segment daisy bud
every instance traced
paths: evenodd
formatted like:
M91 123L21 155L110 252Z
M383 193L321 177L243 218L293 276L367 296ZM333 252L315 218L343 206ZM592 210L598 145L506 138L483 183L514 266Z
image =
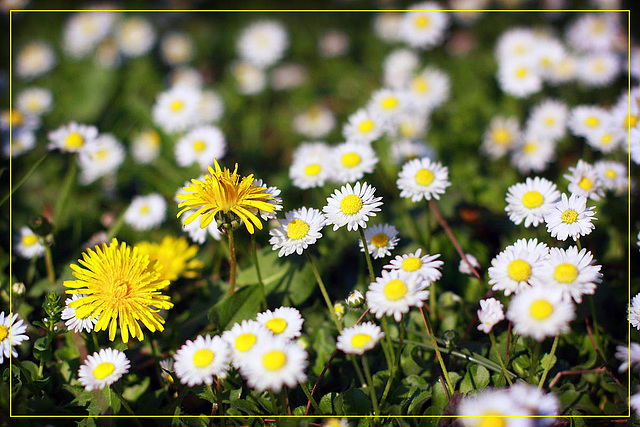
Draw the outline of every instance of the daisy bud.
M346 300L347 306L351 308L359 308L363 305L365 300L363 295L360 291L356 290L355 290L351 292Z

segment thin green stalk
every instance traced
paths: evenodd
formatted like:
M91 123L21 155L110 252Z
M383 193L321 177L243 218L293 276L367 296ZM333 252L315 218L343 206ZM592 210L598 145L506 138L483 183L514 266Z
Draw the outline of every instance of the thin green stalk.
M76 177L77 169L77 165L76 158L72 156L69 160L71 164L68 169L63 183L62 188L57 199L54 210L53 223L58 224L62 210L65 205Z
M531 383L535 377L535 373L538 367L539 363L541 348L541 342L536 342L536 344L533 355L532 356L530 368L528 377L527 382Z
M99 345L97 338L97 333L94 331L90 332L89 331L89 335L92 337L92 341L94 346L94 352L98 352L100 348Z
M48 152L37 161L34 164L25 174L23 177L18 180L18 181L10 190L0 201L0 206L2 206L24 183L33 173L37 169L47 156Z
M51 246L49 245L45 245L45 261L48 279L51 285L55 284L55 276L52 258Z
M427 332L429 336L433 347L436 353L437 358L444 375L446 383L450 396L453 396L454 392L454 388L449 377L449 375L445 365L437 343L435 340L432 326L428 316L424 316L425 324L426 322Z
M221 380L218 376L216 383L216 393L217 407L217 411L218 415L224 415L223 404L222 394L221 387ZM221 426L225 425L224 417L221 417L220 420Z
M362 355L362 363L365 374L366 377L371 399L373 405L374 411L374 415L379 415L379 407L375 390L367 359L366 353Z
M114 387L113 389L114 393L118 398L125 409L130 415L136 415L133 411L132 409L119 391ZM137 426L142 427L142 425L136 417L132 417L133 423ZM110 392L109 395L110 397Z
M582 246L579 238L577 239L576 240L576 244L578 248L579 252L580 251L582 250Z
M391 369L394 363L393 354L392 350L393 346L390 333L389 332L389 328L386 316L383 316L381 321L382 325L385 335L385 339L386 343L383 341L382 345L387 363L388 368Z
M271 400L273 413L275 415L280 415L284 414L284 412L280 413L280 408L281 410L279 403L280 401L272 390L269 390L270 400Z
M308 261L310 263L311 267L324 299L330 312L330 314L339 332L342 332L342 326L340 322L335 313L333 306L321 277L314 260L308 251L304 251Z
M347 358L352 364L356 372L356 375L358 379L360 385L361 385L365 384L366 380L365 379L362 371L359 365L356 360L355 356L353 354L349 354L348 353Z
M236 274L236 254L234 238L233 230L230 226L227 230L229 249L230 274L229 283L229 289L227 293L227 297L229 297L233 294L235 290Z
M367 263L369 273L370 277L370 283L375 282L375 276L373 268L372 262L367 243L363 228L359 226L358 230L363 244L365 256Z
M124 224L124 220L126 211L126 209L122 211L118 217L107 231L107 236L108 240L110 240L115 237Z
M167 410L167 414L171 415L175 415L174 414L177 408L182 402L187 393L190 389L190 388L185 386L181 388L180 387L177 382L176 385L179 389L178 395Z
M32 284L35 276L36 269L36 265L37 257L32 257L29 262L29 264L27 272L25 284L28 286Z
M590 308L593 324L594 336L594 340L596 344L597 347L600 348L600 336L598 324L596 316L596 314L593 295L589 295L587 298L589 301ZM606 363L606 359L604 359L604 354L602 358L605 360Z
M255 236L251 233L252 249L253 257L259 285L261 293L262 307L263 311L268 309L268 306L266 298L266 294L264 285L258 260L257 253L257 246Z
M322 415L322 412L319 406L315 400L311 395L310 391L305 382L300 382L299 384L304 393L316 412L317 412L317 415Z
M395 362L391 373L389 377L382 396L380 403L380 407L382 408L390 390L392 382L396 375L399 370L402 350L403 348L403 341L405 334L405 328L404 317L400 322L400 331L398 343L397 352L395 358Z
M555 354L559 340L559 335L556 335L556 336L553 342L551 351L546 365L544 369L543 374L540 381L538 385L538 389L541 389L547 377L547 376L552 364L552 360Z
M167 383L163 380L162 375L161 369L159 364L157 348L154 340L152 336L150 334L149 336L149 340L150 344L156 372L157 374L158 380L160 384L166 392L167 387Z
M501 356L498 351L496 340L493 331L491 331L489 335L491 340L492 348L500 363L503 372L502 373L505 377L509 385L510 386L514 385L513 384L507 373L507 370L503 360Z

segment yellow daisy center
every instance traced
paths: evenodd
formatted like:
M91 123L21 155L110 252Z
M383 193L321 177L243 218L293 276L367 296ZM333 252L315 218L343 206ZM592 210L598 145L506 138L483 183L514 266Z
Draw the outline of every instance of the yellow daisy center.
M289 222L287 226L287 235L290 239L295 240L301 239L306 236L310 229L309 225L305 222L301 220L296 218Z
M567 284L574 282L578 275L578 271L576 267L572 264L568 263L562 263L557 266L554 271L554 279L559 282Z
M147 130L144 134L143 136L146 143L154 147L158 147L160 144L160 138L159 133L153 130Z
M351 152L352 153L347 153L343 155L341 161L343 166L349 168L355 167L361 163L361 157L357 153Z
M416 17L414 21L414 24L416 28L422 29L427 28L430 24L430 20L427 16L423 15L419 15L421 16Z
M531 276L531 268L530 264L520 258L509 263L507 270L508 276L513 280L518 282L527 281Z
M214 353L208 349L200 349L194 353L193 358L193 363L195 367L199 368L203 368L207 366L212 363L215 357Z
M370 340L371 342L371 336L370 336L366 334L361 333L354 335L351 340L351 344L355 347L360 348L364 347Z
M362 121L358 126L358 130L362 133L368 133L373 129L375 125L373 121L370 119L369 119Z
M257 340L255 334L251 333L245 333L240 335L236 338L235 343L236 349L242 352L247 351L253 347Z
M636 115L628 115L625 120L625 123L624 123L627 127L628 129L636 127L636 126L638 122L638 116Z
M493 133L493 138L496 144L501 145L505 145L511 142L511 135L507 129L503 128L498 128L500 129L496 129Z
M407 293L408 289L406 285L403 281L398 279L395 279L388 282L385 286L383 291L386 298L391 301L395 301L400 299L404 297Z
M0 342L4 341L8 336L8 331L9 331L7 327L3 325L0 325Z
M547 318L552 314L554 310L552 305L548 301L541 299L533 302L530 306L529 313L534 319L539 320L543 320Z
M12 110L10 113L12 126L16 127L20 126L23 122L24 117L20 112L16 110Z
M371 238L371 242L375 247L380 248L386 246L389 240L388 236L384 233L378 233Z
M108 151L103 149L97 152L92 154L92 158L95 160L103 160L108 155Z
M32 112L41 110L41 105L40 101L36 98L32 97L27 100L26 105L27 109Z
M30 234L22 236L21 240L24 245L26 246L30 246L36 243L37 239L37 237L36 236L32 234Z
M587 191L591 189L593 187L593 183L592 182L589 178L585 177L582 177L578 184L578 186Z
M434 181L435 177L432 171L431 170L422 168L423 169L418 170L415 175L415 180L416 184L423 186L427 186L429 185Z
M395 109L398 105L398 99L394 97L388 97L383 100L381 104L382 108L386 110L390 110Z
M527 76L528 72L526 68L522 67L518 68L517 68L515 73L517 78L523 78Z
M115 365L113 363L109 362L102 362L94 368L93 373L94 377L98 379L103 379L107 377L112 374L115 369Z
M201 153L206 148L206 144L204 141L200 140L193 142L193 148L195 152Z
M324 422L323 426L328 427L341 427L341 425L340 420L332 418Z
M176 100L172 102L171 101L170 107L171 111L176 112L178 112L182 110L184 106L184 104L182 101Z
M526 208L531 209L536 208L542 205L544 201L544 198L540 192L536 191L529 191L525 193L522 199L522 203Z
M585 120L585 124L589 127L595 127L599 125L599 121L598 118L594 117L590 117Z
M546 117L544 121L545 125L550 126L554 125L555 123L555 118L551 117Z
M274 350L266 353L263 357L263 364L265 368L271 371L275 371L280 369L285 366L286 362L287 362L287 358L286 354L282 351L278 350Z
M287 322L283 319L278 317L274 318L273 318L266 322L265 326L270 330L276 335L281 333L285 330L287 326Z
M614 179L617 177L617 173L611 169L607 169L605 172L605 176L609 179Z
M612 142L613 138L613 135L610 133L605 133L601 138L601 143L606 146L607 145L608 145Z
M142 214L147 214L151 211L150 210L149 206L146 205L141 207L139 212Z
M361 198L354 194L345 196L340 203L340 208L342 212L346 215L353 215L359 212L363 206L363 202Z
M506 427L507 423L504 417L502 417L500 413L494 412L488 412L482 415L484 416L480 420L478 427Z
M318 175L321 171L322 169L320 165L318 164L311 164L307 166L306 166L304 170L305 175L310 176L314 176Z
M572 209L568 209L562 213L561 218L562 222L568 224L576 223L578 215L576 211Z
M526 154L532 154L538 151L538 147L535 143L527 142L529 143L525 143L523 147L523 152Z
M403 260L402 265L403 270L407 271L408 272L412 272L417 270L422 266L422 262L419 258L415 257L410 257Z
M412 80L412 86L414 91L416 92L423 93L428 91L429 87L428 81L423 77L420 76L416 77Z
M65 141L65 147L69 149L77 149L83 146L84 142L84 138L80 134L76 132L71 132L67 137Z

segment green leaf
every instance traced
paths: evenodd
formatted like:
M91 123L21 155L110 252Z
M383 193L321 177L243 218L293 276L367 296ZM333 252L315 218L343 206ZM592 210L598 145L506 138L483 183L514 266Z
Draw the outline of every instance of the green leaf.
M223 331L228 329L232 324L245 319L253 318L260 310L260 296L258 286L248 286L238 290L230 296L225 298L216 304L209 310L208 317L210 321L218 331Z
M334 392L330 392L323 396L319 402L319 406L323 414L342 414L342 408L341 403L343 402L337 400L338 394Z
M52 351L48 337L41 337L35 341L33 348L33 353L35 358L39 360L46 361L51 360L52 356Z
M339 400L342 404L342 408L345 415L366 415L372 413L373 408L369 397L368 393L359 388L355 388L344 391L339 397Z
M408 414L417 415L421 414L421 409L425 402L431 398L431 390L427 390L429 391L424 391L420 392L417 396L413 398L407 409Z
M490 379L489 371L483 366L479 365L473 365L469 370L474 380L477 390L480 390L489 385Z
M150 382L150 377L146 376L140 381L136 384L125 388L122 394L125 399L130 402L136 402L140 396L146 392L149 386Z

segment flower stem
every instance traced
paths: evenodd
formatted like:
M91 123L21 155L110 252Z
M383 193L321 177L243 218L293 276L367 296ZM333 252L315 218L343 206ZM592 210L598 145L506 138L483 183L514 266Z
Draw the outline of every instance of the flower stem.
M528 382L531 383L534 379L536 370L537 370L539 363L540 354L541 348L541 342L536 342L536 344L533 355L532 354L531 364L529 370Z
M315 277L328 308L331 316L339 332L342 332L342 326L334 311L333 305L330 299L325 286L322 280L314 260L308 251L305 251L306 257L312 268Z
M507 382L508 382L509 386L512 386L512 382L507 372L507 370L503 360L501 356L498 351L496 340L493 331L491 331L489 335L491 340L492 348L499 361L502 368L502 373L505 377Z
M132 409L119 391L114 387L112 389L114 393L118 398L125 409L130 415L136 415L133 411ZM133 421L136 426L142 427L142 425L136 417L132 417Z
M53 222L56 226L59 221L62 211L66 202L71 191L72 186L75 179L77 169L77 165L76 158L72 157L73 158L69 158L70 164L61 189L54 208Z
M582 249L582 246L579 238L575 240L577 246L579 251L583 250Z
M366 378L370 394L370 397L373 405L374 411L374 415L379 415L379 408L374 386L367 359L366 353L362 355L362 363Z
M110 227L107 232L107 240L110 241L119 231L124 223L124 219L126 211L126 209L122 211L118 217Z
M47 156L48 150L47 153L33 164L33 166L27 171L23 177L18 180L4 197L0 201L0 207L10 198L13 193L19 189L22 184L28 179L44 160Z
M400 322L400 331L398 343L397 352L395 358L395 362L391 373L389 377L382 396L380 403L380 407L382 408L390 390L392 382L396 375L399 370L400 366L401 355L403 347L403 341L405 333L405 328L404 317Z
M556 336L553 342L551 351L549 355L549 358L543 372L543 374L540 381L538 385L538 389L541 389L547 377L547 376L552 364L552 360L555 354L559 340L559 335L556 335Z
M322 412L316 401L313 398L305 382L300 382L300 386L306 396L311 404L314 408L318 415L322 415Z
M375 282L375 276L373 268L372 262L367 243L363 228L359 227L358 229L360 234L361 239L363 244L365 256L367 263L369 273L370 277L370 283Z
M386 345L384 341L382 345L387 363L388 368L391 369L394 363L393 358L393 354L392 350L393 346L391 339L390 333L389 332L389 328L386 316L383 316L381 321L384 332Z
M259 285L261 293L262 307L263 311L268 309L268 306L266 298L266 294L264 285L258 260L257 251L257 246L255 236L251 233L252 249L253 257Z
M51 246L46 244L45 249L45 261L48 279L51 285L55 283L55 277L53 264L52 257Z
M437 358L444 375L449 394L451 397L454 393L454 388L449 377L449 375L443 360L437 343L435 339L432 326L428 316L424 316L424 313L422 312L425 323L429 337L436 353Z
M149 340L152 353L152 356L154 360L154 364L158 380L165 392L167 391L167 383L163 380L160 366L159 364L157 348L153 337L149 334Z
M229 288L227 293L227 297L231 296L235 292L236 272L236 254L234 237L232 228L228 228L227 232L229 247L230 276L229 281Z

